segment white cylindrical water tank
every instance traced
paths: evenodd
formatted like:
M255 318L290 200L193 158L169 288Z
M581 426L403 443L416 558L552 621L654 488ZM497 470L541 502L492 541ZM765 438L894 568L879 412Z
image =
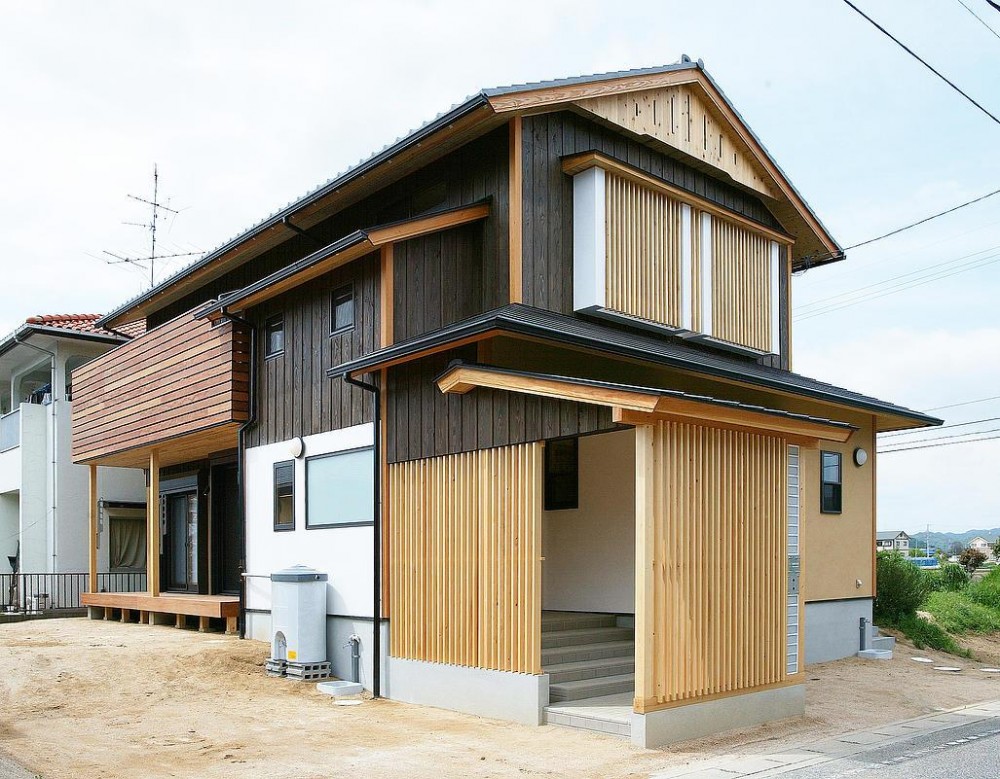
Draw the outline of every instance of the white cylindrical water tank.
M327 575L307 566L297 565L271 574L272 590L272 657L277 660L285 660L290 663L320 663L326 661L326 603Z

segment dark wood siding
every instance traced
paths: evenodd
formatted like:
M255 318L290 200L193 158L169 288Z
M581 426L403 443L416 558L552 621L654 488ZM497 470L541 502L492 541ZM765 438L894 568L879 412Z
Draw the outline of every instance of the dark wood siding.
M491 202L491 213L479 228L482 234L482 270L487 291L483 303L491 308L507 302L509 270L508 255L508 130L500 128L353 205L308 230L314 240L289 233L289 240L208 284L151 316L148 323L152 327L225 292L239 289L273 272L354 230L411 218L425 212L458 206L486 199Z
M279 313L284 319L285 352L264 360L262 338L257 344L257 421L247 435L247 446L256 446L347 427L373 421L372 399L369 393L325 376L329 368L372 351L378 346L379 297L378 290L378 254L372 254L323 276L307 285L267 302L252 311L250 318L260 331L264 322ZM331 335L332 291L346 284L353 284L355 299L355 327L347 332Z
M774 228L779 226L760 199L714 178L623 134L570 112L558 112L523 118L523 212L524 300L526 304L572 314L572 178L562 172L561 163L564 156L591 151L597 151L689 191L737 213Z
M531 396L497 390L477 389L463 395L441 393L434 381L452 359L476 360L475 346L433 356L388 370L387 429L386 452L390 463L615 429L610 408Z
M496 282L491 282L489 291L484 288L484 226L477 223L399 243L394 247L394 321L393 340L397 342L434 330L481 312L496 289ZM491 299L490 307L505 304Z

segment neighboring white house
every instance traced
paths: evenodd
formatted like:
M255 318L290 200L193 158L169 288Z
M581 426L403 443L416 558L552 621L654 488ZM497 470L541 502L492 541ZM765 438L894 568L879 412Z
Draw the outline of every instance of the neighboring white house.
M993 545L995 541L991 541L985 538L977 536L970 541L968 545L968 548L981 552L986 555L988 559L995 559L993 553Z
M876 535L876 550L880 552L883 551L896 551L905 555L909 554L911 537L903 531L879 531Z
M133 333L116 333L94 326L99 314L33 316L11 334L0 340L0 574L9 574L16 567L21 574L85 573L88 569L88 468L72 464L70 457L70 432L72 408L72 377L74 369L128 340ZM145 481L142 471L102 467L98 474L98 493L103 521L99 538L98 571L142 574L145 570ZM14 587L7 576L0 599L5 605ZM38 584L44 591L55 585Z

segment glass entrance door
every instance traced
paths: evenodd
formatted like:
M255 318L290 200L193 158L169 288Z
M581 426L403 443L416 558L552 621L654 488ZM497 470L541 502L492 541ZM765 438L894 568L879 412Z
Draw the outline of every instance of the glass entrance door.
M195 491L166 495L167 545L168 559L167 563L168 577L167 586L169 590L179 591L198 592L198 497Z

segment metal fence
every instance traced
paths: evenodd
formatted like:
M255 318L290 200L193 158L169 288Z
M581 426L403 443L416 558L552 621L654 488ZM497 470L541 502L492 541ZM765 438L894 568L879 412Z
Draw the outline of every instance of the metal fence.
M81 594L90 591L88 573L32 574L34 573L0 574L0 612L33 613L53 610L82 609ZM99 573L97 579L97 592L141 592L146 590L146 573Z
M0 417L0 452L17 447L20 443L20 410L18 409Z

